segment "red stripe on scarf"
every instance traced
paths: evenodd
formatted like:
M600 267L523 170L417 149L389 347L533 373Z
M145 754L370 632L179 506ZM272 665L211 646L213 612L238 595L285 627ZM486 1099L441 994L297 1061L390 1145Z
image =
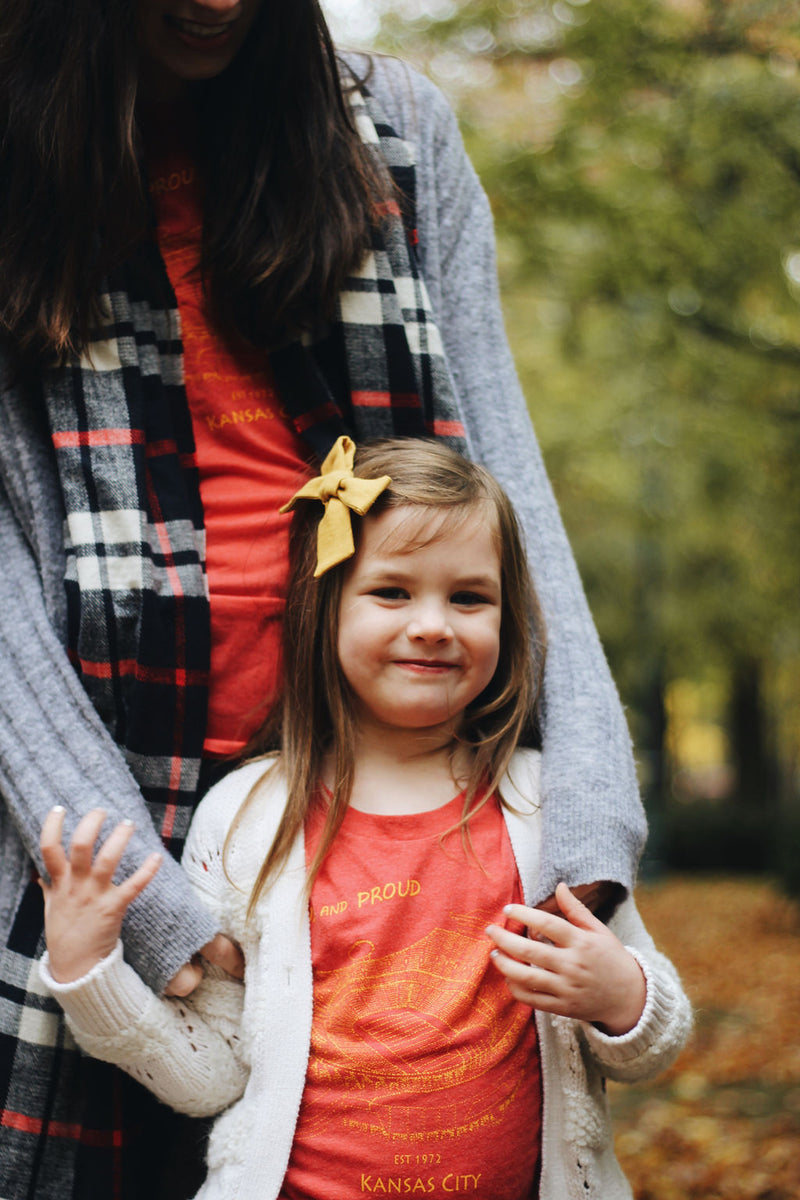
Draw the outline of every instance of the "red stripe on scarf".
M144 431L140 429L100 429L96 430L70 431L53 432L52 438L55 449L124 445L144 444L145 438Z
M307 412L300 414L292 419L297 432L301 434L312 426L330 419L340 417L339 410L333 402L327 402Z
M0 1125L25 1133L39 1135L44 1131L50 1136L79 1141L83 1144L98 1147L121 1147L128 1140L121 1129L98 1130L83 1127L79 1124L56 1121L49 1121L9 1110L4 1110L0 1116Z
M352 391L352 401L354 406L380 408L421 408L419 397L416 393L392 393L381 391Z
M146 443L145 451L146 457L151 458L176 455L183 469L196 469L196 456L194 452L179 452L176 442L172 439L165 439Z
M449 437L466 438L466 434L464 426L461 421L453 420L435 420L427 424L427 428L432 435L436 437Z
M133 675L138 681L166 685L178 685L183 687L206 686L208 682L208 672L199 670L190 671L181 666L170 668L156 667L141 665L134 660L124 660L114 663L87 660L70 656L77 664L82 674L95 678L108 679Z
M136 674L137 664L135 660L121 660L112 664L107 662L87 660L76 656L70 653L69 658L78 668L82 674L93 678L110 679Z
M389 215L397 217L401 216L400 206L396 200L389 200L378 203L375 207L376 215L385 216Z

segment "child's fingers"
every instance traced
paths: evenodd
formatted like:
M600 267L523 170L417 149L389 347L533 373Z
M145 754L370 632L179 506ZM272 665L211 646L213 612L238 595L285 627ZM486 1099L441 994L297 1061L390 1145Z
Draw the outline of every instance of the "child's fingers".
M119 823L105 840L98 851L94 859L94 874L102 882L110 881L119 865L123 853L134 831L135 826L132 821L126 820Z
M554 1002L554 994L557 989L557 978L549 971L523 963L506 955L498 950L494 950L491 956L495 966L505 978L514 999L549 1012Z
M69 860L73 875L86 875L91 871L95 845L106 817L105 811L101 809L93 809L83 817L76 827L70 843Z
M533 909L523 905L513 904L505 906L504 911L508 917L521 923L529 929L529 936L545 938L556 946L567 947L575 943L575 930L605 931L606 927L569 891L565 884L559 883L556 890L556 897L562 916L554 916L537 908Z
M511 959L516 960L527 967L533 966L548 972L557 972L559 968L559 956L563 953L562 948L552 946L549 941L544 941L517 934L500 926L492 925L486 929L487 936L494 942L496 947Z
M571 945L574 940L574 933L571 923L562 916L554 916L537 909L533 909L520 904L505 905L504 914L510 919L516 921L527 928L529 938L544 938L555 945L563 947Z
M606 928L598 919L587 906L572 893L565 883L561 882L557 885L555 896L562 913L571 924L580 928L593 931L602 931Z
M67 861L62 842L65 810L62 806L55 806L48 814L43 824L40 836L40 848L44 865L52 882L56 882L63 874Z
M153 851L133 874L119 884L117 888L117 897L121 905L127 908L148 885L160 868L163 860L163 854Z
M505 978L510 991L514 998L539 1010L582 1019L595 1019L588 1014L591 1003L575 985L574 973L569 969L562 971L560 957L566 953L562 950L527 941L532 948L531 955L537 955L541 961L521 960L517 957L510 956L499 949L492 951L491 957L494 964ZM552 962L552 969L544 964Z

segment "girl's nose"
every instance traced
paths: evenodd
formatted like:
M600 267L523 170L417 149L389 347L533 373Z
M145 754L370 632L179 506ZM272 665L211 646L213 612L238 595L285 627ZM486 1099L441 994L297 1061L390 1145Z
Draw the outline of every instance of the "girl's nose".
M449 640L453 637L445 607L437 603L418 604L410 616L407 628L408 636L413 639L439 642Z

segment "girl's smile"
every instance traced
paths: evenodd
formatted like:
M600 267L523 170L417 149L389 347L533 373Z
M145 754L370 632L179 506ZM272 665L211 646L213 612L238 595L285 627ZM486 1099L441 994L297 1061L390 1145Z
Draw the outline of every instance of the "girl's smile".
M339 614L338 652L341 669L358 700L361 729L380 728L382 737L391 728L406 730L439 730L448 740L457 729L464 710L490 683L498 663L502 590L500 560L492 521L481 507L474 508L467 519L445 520L440 528L431 529L431 511L413 506L400 506L365 519L360 546L344 581Z
M443 662L438 660L407 660L409 661L398 660L398 665L403 666L413 671L419 671L425 673L438 672L443 673L455 669L455 664Z

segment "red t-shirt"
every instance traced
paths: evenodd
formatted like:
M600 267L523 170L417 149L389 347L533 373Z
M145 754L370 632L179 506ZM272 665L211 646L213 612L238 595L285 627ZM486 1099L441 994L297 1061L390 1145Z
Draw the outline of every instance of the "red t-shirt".
M353 1200L368 1194L445 1196L455 1192L486 1200L527 1200L535 1194L541 1132L541 1083L536 1028L530 1008L515 1001L489 958L490 944L483 931L490 922L504 922L503 905L523 899L518 874L500 805L491 800L469 822L474 854L465 849L458 831L441 836L460 820L462 796L436 811L408 816L381 816L350 810L315 882L311 897L314 1006L310 1062L290 1163L281 1194L282 1200ZM321 833L322 815L311 816L306 829L309 861Z
M237 752L261 723L275 694L280 668L280 633L288 568L288 515L278 511L311 473L307 464L311 453L289 423L276 392L267 354L226 340L214 329L198 273L201 235L201 193L192 157L185 147L192 135L188 115L165 106L148 123L146 131L150 188L157 217L159 245L176 298L181 320L187 398L192 417L207 542L207 572L211 610L211 658L209 712L205 752L214 756Z

